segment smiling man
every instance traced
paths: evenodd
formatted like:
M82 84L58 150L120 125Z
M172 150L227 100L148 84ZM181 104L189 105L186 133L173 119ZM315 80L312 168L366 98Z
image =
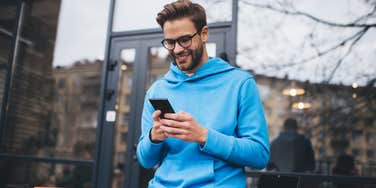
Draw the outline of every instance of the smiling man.
M209 29L206 22L205 10L198 4L185 0L181 0L165 5L163 10L157 16L157 21L163 30L164 38L161 43L169 52L173 59L169 70L164 77L154 83L146 94L142 117L142 131L137 148L137 154L140 164L146 168L150 168L159 165L153 179L149 183L149 187L246 187L245 166L258 169L264 168L269 159L269 143L266 123L261 102L254 79L248 72L233 67L220 58L208 57L205 43L209 36ZM168 98L174 109L181 110L177 113L167 114L160 119L161 110L155 111L149 102L150 98Z

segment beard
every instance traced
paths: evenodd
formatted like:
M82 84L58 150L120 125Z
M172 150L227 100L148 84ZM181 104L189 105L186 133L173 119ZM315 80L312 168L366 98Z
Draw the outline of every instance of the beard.
M186 49L183 51L177 54L176 54L172 52L170 54L173 60L174 60L174 64L178 66L178 68L182 71L189 71L193 70L198 66L200 65L200 62L202 58L203 52L203 43L200 43L198 47L195 49ZM188 56L191 55L192 59L192 61L190 62L185 62L184 64L188 63L188 65L181 65L178 61L177 63L177 58L184 56Z

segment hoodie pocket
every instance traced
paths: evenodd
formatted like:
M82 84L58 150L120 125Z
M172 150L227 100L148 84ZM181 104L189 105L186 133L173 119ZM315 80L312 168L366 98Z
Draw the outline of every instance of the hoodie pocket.
M162 164L157 170L155 174L155 181L167 187L214 187L215 178L214 173L214 164L213 160L179 160L165 159Z

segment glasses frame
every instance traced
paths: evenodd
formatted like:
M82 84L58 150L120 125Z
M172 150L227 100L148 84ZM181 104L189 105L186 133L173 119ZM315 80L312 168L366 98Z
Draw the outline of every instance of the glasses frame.
M176 39L164 39L161 41L162 45L162 46L168 50L174 50L176 46L176 42L177 43L182 47L185 48L185 49L190 47L192 45L192 41L193 37L197 35L199 32L198 30L197 32L191 35L188 35L182 36ZM169 49L165 43L166 41L170 40L172 43L173 41L173 48ZM182 39L189 39L190 41L189 45L186 46L181 44L183 42Z

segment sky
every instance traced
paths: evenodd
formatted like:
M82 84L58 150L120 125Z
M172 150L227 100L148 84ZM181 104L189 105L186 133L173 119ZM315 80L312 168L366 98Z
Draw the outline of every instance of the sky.
M105 51L106 36L109 8L109 0L62 0L58 26L57 40L54 55L54 66L65 66L73 64L76 60L87 59L91 60L98 59L103 59ZM163 5L173 1L167 0L116 0L115 12L114 18L113 31L125 31L149 28L157 28L159 27L155 21L156 14L163 8ZM221 21L227 21L231 20L231 11L226 11L226 14L221 14L217 11L210 10L208 16L208 22ZM202 0L194 2L200 2L205 7L209 6L214 8L219 7L229 10L231 9L231 1L227 0L223 3L217 3L213 5L212 0ZM130 3L133 6L125 6ZM148 4L148 6L143 5Z
M244 69L251 69L257 73L270 76L283 77L288 74L289 78L305 81L322 82L333 70L336 60L345 52L340 50L323 58L299 66L286 68L281 70L272 69L268 65L279 64L284 64L310 56L315 53L309 46L315 45L320 46L324 49L334 44L339 40L357 31L355 30L332 29L318 24L314 24L308 20L303 18L290 17L266 10L247 6L239 2L238 51L237 64ZM73 64L77 60L87 59L91 60L104 58L109 6L109 0L62 0L54 58L54 66L65 66ZM349 85L356 82L363 86L369 79L361 75L376 75L376 69L375 63L376 57L376 32L373 28L363 37L350 56L346 58L336 72L331 82ZM168 0L139 0L135 1L127 0L117 0L114 24L114 31L120 31L136 29L155 28L159 26L155 23L155 15ZM296 8L327 20L345 23L367 11L369 7L365 6L358 0L331 1L317 0L298 0L294 1ZM208 11L208 18L210 23L216 21L229 21L231 17L231 1L227 0L223 3L207 0L199 0ZM316 38L309 43L305 41L307 34L314 28L317 33ZM259 3L276 2L271 0L267 1L246 0L252 2ZM130 3L133 6L125 6Z
M339 59L345 55L350 43L318 59L294 66L276 69L274 65L282 65L300 61L310 57L314 57L317 51L323 51L337 44L360 30L359 28L346 29L329 27L323 24L318 24L304 17L294 16L288 16L265 9L257 8L247 5L241 2L239 10L238 49L237 63L244 69L252 69L255 73L282 78L286 76L291 79L296 79L301 81L320 82L327 81L335 67ZM353 49L350 54L344 58L341 64L335 72L329 83L350 85L355 82L361 85L365 85L370 78L375 78L376 72L375 59L376 61L376 35L375 28L369 30ZM301 0L293 1L296 9L306 12L325 20L340 23L348 23L370 10L371 6L365 6L360 0L334 1L325 1ZM269 2L265 1L249 0L249 2L258 3ZM313 29L315 34L309 40L309 35Z
M97 59L103 59L105 51L105 47L108 15L109 11L109 1L105 0L62 0L58 24L58 27L56 43L54 54L54 59L53 66L65 66L70 65L79 60L86 59L92 60Z

